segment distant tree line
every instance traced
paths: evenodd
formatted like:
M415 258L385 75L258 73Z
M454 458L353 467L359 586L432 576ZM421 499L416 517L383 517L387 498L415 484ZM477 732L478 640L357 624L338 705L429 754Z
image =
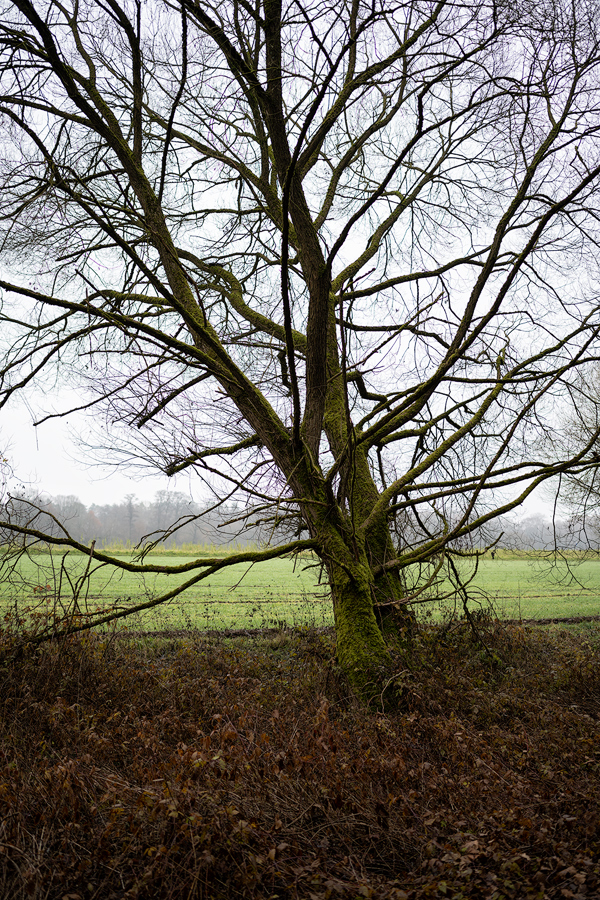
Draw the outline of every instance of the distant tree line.
M134 546L153 539L171 549L189 544L224 546L232 544L247 546L268 542L277 544L290 539L294 524L272 520L270 527L235 502L214 505L199 503L182 492L161 490L149 501L141 501L133 494L128 494L116 503L86 505L75 495L52 495L25 491L0 504L5 515L14 523L35 527L40 532L56 535L64 528L75 540L88 546L94 540L98 547L116 545ZM486 546L501 549L530 550L598 550L600 546L600 520L588 512L585 517L577 513L561 519L540 515L532 515L517 521L501 516L481 530L451 542L447 550L460 553L486 550ZM395 535L400 545L403 538L421 539L436 526L435 517L431 514L417 521L409 516L403 522L402 535ZM9 532L0 530L0 542L9 541ZM449 513L446 520L452 527L453 515Z
M486 532L487 543L497 539L496 547L500 549L551 551L564 551L575 550L579 551L592 550L597 551L600 547L600 523L596 518L593 522L591 516L585 521L579 513L563 518L552 518L548 516L532 515L515 522L506 518L499 518Z
M581 510L573 508L571 515L555 516L535 514L516 520L505 516L499 517L486 525L480 531L451 542L448 550L461 553L499 549L517 550L554 551L587 550L598 551L600 547L600 516L589 512L584 516ZM431 529L433 525L431 517L422 519L422 524ZM450 527L453 517L449 517Z
M119 544L134 546L147 539L158 540L167 547L178 547L186 544L223 546L234 543L246 546L263 541L266 537L260 525L246 525L240 536L240 518L245 511L234 504L213 509L207 504L202 505L181 492L160 490L151 501L141 501L132 493L115 503L86 505L75 495L51 496L47 494L24 493L8 500L5 511L12 522L35 527L40 532L57 535L64 529L76 540L88 546L94 540L98 547ZM6 541L9 534L0 534L0 540Z

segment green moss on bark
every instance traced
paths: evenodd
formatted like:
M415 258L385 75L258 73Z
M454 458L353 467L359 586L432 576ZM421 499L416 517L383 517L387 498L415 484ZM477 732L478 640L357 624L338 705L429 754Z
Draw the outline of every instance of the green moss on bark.
M373 602L373 576L365 556L358 560L346 560L346 564L329 563L328 570L334 605L336 633L336 646L338 662L352 689L361 700L369 705L383 705L385 698L386 688L391 676L391 657L376 617Z

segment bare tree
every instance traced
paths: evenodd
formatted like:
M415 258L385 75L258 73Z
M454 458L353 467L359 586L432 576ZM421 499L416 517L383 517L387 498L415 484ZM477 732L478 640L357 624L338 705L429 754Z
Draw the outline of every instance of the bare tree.
M334 605L338 657L355 690L365 698L381 692L390 663L385 635L412 621L403 572L424 562L451 558L468 536L516 506L542 480L579 465L580 450L556 458L531 441L532 428L551 428L553 406L583 365L598 354L597 237L600 111L597 2L474 0L335 0L170 0L12 0L4 0L0 28L0 108L5 134L0 202L4 270L2 402L46 379L55 366L87 390L80 406L105 412L113 458L148 461L170 474L195 469L229 499L245 495L254 515L289 529L286 544L188 565L193 581L226 564L311 549L326 566Z

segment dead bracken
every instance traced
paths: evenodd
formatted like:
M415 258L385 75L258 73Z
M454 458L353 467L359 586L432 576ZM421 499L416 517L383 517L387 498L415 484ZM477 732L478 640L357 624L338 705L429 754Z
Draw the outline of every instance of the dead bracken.
M597 657L598 631L591 626L586 634L502 624L490 619L479 622L479 638L461 621L423 628L394 659L398 709L390 713L360 708L337 671L332 633L308 630L230 637L191 635L74 637L18 654L8 629L2 641L0 745L0 896L15 898L328 898L553 898L597 898L600 892L599 735L600 666Z

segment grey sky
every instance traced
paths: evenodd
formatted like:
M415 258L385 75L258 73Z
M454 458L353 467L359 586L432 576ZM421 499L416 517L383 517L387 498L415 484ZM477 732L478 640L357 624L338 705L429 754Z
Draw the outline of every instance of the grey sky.
M112 468L86 464L77 462L78 449L70 434L77 427L84 429L89 425L85 416L73 414L69 419L52 419L34 428L32 411L22 405L3 411L0 417L0 449L5 452L15 472L16 481L36 488L54 496L75 494L86 505L119 502L126 494L134 494L141 500L149 500L161 489L178 490L188 493L196 499L202 499L200 484L187 477L177 479L150 475L141 478L123 466L119 472ZM552 509L547 488L529 499L516 515L518 519L533 515L551 516Z
M23 404L3 410L0 416L0 449L7 457L15 473L16 481L54 495L76 494L85 504L118 502L125 494L134 493L141 500L150 500L159 489L190 491L189 479L175 481L164 476L147 476L142 478L123 467L118 471L111 467L103 467L77 461L78 449L69 432L77 427L86 428L88 424L84 416L50 420L34 428L32 411Z

